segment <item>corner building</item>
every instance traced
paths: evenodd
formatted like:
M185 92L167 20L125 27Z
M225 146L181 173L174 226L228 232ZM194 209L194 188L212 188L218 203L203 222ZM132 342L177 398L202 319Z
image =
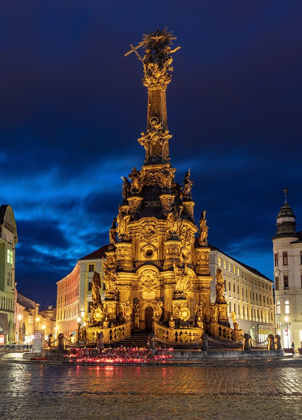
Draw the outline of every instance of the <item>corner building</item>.
M15 340L15 322L14 317L16 296L15 295L15 247L18 242L17 229L14 215L12 207L9 205L2 205L0 208L0 345L12 344Z
M302 347L302 231L296 232L296 218L287 200L288 189L284 189L285 201L278 214L276 227L277 227L276 235L273 238L274 268L276 314L277 333L281 335L281 342L283 347L287 348L291 347L292 341L296 347Z

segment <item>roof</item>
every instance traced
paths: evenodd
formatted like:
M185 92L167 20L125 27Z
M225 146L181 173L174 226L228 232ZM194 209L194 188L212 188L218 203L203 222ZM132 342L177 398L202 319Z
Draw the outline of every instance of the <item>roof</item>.
M105 253L108 251L109 245L104 245L104 246L81 258L79 261L86 260L92 260L97 259L106 258L106 257Z
M297 238L298 236L297 240L296 240L290 243L293 244L298 243L302 243L302 231L300 231L296 233Z
M26 308L33 309L35 309L37 303L31 299L29 298L28 298L21 293L19 292L17 292L17 303L18 303L22 306Z
M261 277L273 283L273 280L270 279L261 273L257 270L249 266L234 258L230 256L216 247L209 244L209 247L214 251L218 251L223 254L227 257L238 263L242 266L256 275Z

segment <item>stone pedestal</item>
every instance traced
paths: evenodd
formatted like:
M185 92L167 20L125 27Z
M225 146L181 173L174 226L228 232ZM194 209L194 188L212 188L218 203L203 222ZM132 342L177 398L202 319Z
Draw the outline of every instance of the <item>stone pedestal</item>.
M117 314L117 301L115 300L109 300L105 299L103 302L104 311L106 315L107 318L108 316L108 320L116 320Z
M189 303L187 299L173 299L172 301L173 315L173 320L178 319L182 321L188 321L190 317L191 313L190 315Z
M184 207L185 208L187 213L191 219L194 219L194 210L195 202L193 201L188 200L187 202L185 199L182 203Z
M163 209L163 213L166 214L167 214L172 211L173 204L174 202L174 198L175 198L174 194L163 194L158 198L160 198Z
M123 241L121 242L116 243L116 259L118 268L122 269L124 271L132 271L133 267L133 261L132 244L128 242Z
M180 262L180 254L181 242L177 237L169 239L165 243L165 255L164 270L166 270L172 267L174 262L176 264Z
M143 200L143 198L138 196L133 196L128 198L129 207L129 211L131 214L136 213L139 209Z
M196 269L196 273L202 275L209 275L210 273L209 260L209 256L210 248L207 246L199 246L196 250L197 260Z
M228 326L228 307L227 303L219 303L218 305L217 303L218 309L218 321L220 325Z

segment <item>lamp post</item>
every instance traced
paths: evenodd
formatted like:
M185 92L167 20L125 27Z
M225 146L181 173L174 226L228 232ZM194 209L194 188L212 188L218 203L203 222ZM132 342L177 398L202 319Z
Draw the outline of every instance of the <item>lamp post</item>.
M23 318L21 314L19 314L18 317L18 322L19 320L18 325L18 344L20 344L21 330L21 325L20 323L22 319Z
M288 321L289 321L289 317L287 316L283 319L285 319L286 325L286 335L285 335L287 338L287 343L286 347L288 348L290 347L289 338L289 329L288 331L289 326ZM285 348L285 345L284 346Z

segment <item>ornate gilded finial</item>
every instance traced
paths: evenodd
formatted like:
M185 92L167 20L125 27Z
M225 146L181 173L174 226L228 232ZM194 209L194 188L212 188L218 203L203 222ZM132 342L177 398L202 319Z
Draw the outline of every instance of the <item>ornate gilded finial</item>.
M147 87L153 86L154 87L158 86L165 87L171 80L171 75L167 72L172 72L174 67L171 67L173 59L171 54L177 51L181 47L177 47L171 50L171 45L173 45L173 41L177 39L174 35L172 31L168 31L166 27L162 30L158 29L156 31L152 31L148 34L143 34L143 40L135 47L130 43L131 50L123 55L127 57L130 53L134 52L140 61L143 63L145 76L144 75L143 84ZM145 51L145 55L142 57L137 50L142 47Z
M283 191L285 195L285 203L287 203L287 199L288 189L286 186L285 189Z

